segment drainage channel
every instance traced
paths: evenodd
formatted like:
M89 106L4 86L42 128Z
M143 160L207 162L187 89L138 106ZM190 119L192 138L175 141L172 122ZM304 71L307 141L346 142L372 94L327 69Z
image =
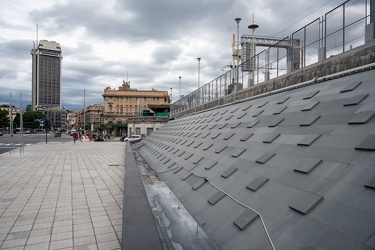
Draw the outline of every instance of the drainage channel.
M198 224L167 186L145 161L138 152L136 148L133 148L133 152L140 172L146 193L158 230L164 249L219 249L212 239L200 228Z

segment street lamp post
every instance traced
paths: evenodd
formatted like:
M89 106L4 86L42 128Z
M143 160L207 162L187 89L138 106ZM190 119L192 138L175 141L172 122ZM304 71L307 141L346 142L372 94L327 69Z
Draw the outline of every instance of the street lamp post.
M198 90L200 86L200 62L201 58L197 58L198 62Z
M181 100L181 78L183 77L179 76L179 97Z
M254 35L254 30L259 27L259 25L255 23L254 22L254 15L253 13L252 22L248 27L248 28L252 30L252 77L253 85L255 85L254 77L255 63L255 54L254 50L255 52Z
M171 101L170 99L171 104L172 102L172 92L173 88L170 88L171 91L170 96Z
M239 24L241 20L241 18L235 18L235 20L237 24L237 38L236 55L237 62L236 65L236 73L237 77L236 81L237 89L238 91L239 81L239 69L238 67L240 63L239 50Z
M200 85L200 62L201 58L197 58L198 62L198 82L197 97L197 103L199 106L200 102L200 89L199 91Z

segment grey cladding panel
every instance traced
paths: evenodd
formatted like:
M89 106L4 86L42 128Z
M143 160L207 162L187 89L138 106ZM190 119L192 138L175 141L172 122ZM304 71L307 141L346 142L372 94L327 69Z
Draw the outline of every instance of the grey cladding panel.
M243 109L242 110L242 111L246 111L247 110L251 107L253 106L251 105L249 105Z
M178 157L180 157L187 151L183 151L181 152L180 153L179 155L178 153Z
M353 90L358 87L358 86L362 84L362 82L354 82L350 84L340 91L340 93L348 92Z
M228 123L224 123L226 124L223 124L217 128L222 129L227 126Z
M375 189L375 176L374 176L367 181L366 182L364 185L365 187Z
M237 149L232 155L232 157L236 157L235 158L239 157L242 153L246 151L246 149Z
M270 123L268 127L275 127L279 125L280 123L284 121L284 118L278 118L280 119L276 119Z
M210 127L208 128L211 130L217 126L217 124L215 124ZM219 120L220 120L220 119L219 118Z
M209 148L213 146L212 142L211 144L209 144L202 149L205 151L209 149Z
M360 150L369 150L374 151L375 149L375 135L369 135L368 137L358 144L355 148L355 149Z
M209 133L208 133L204 135L203 134L202 138L205 138L211 134Z
M293 198L289 203L289 207L293 209L306 215L323 200L323 196L318 195L318 194L306 192L302 192L302 193Z
M236 118L239 119L240 119L247 115L247 113L245 113L241 114L241 115Z
M211 205L215 205L218 202L223 198L227 195L226 194L220 191L218 191L208 199L208 201Z
M175 154L181 149L177 149L172 153Z
M186 172L182 177L181 179L184 181L193 174L190 172Z
M312 109L319 104L319 101L316 101L308 103L305 107L300 110L302 111L308 111Z
M309 126L311 125L321 117L322 116L318 115L316 116L311 116L306 120L300 123L300 126Z
M176 162L172 162L168 167L169 168L174 167L172 166L176 165Z
M186 160L187 160L191 158L191 157L195 154L191 153L184 158Z
M211 162L213 163L209 163L205 168L207 170L209 170L217 164L219 162Z
M240 122L236 123L231 126L231 129L233 129L240 125L242 123Z
M265 152L265 153L255 161L258 163L263 164L265 163L272 158L275 154L274 152Z
M213 139L217 139L216 138L221 135L221 133L216 133L218 134L214 134L211 138Z
M300 146L309 146L318 139L321 135L319 134L308 134L310 135L306 135L298 144Z
M195 183L194 183L193 187L192 185L193 190L197 190L198 189L204 184L206 183L204 182L206 182L204 178L200 178L200 180L199 180Z
M249 139L250 137L254 135L254 133L250 133L248 134L247 134L240 139L240 141L245 141Z
M247 209L236 218L233 222L234 224L242 230L246 229L253 221L259 217L259 215L253 211L249 209Z
M240 107L238 107L234 109L229 113L233 113L236 112L239 108Z
M254 113L252 117L258 117L262 112L263 114L264 110L261 110L257 111L255 114Z
M294 167L294 171L303 173L308 174L318 166L322 161L321 159L304 159L304 161L299 165L295 168Z
M226 118L225 117L225 121L227 121L231 119L234 115L231 115Z
M198 164L200 161L204 159L203 155L202 157L199 158L192 162L195 164Z
M263 143L271 143L277 138L281 135L279 133L277 134L273 134L269 136L266 140L263 140Z
M255 192L256 191L268 181L269 179L265 177L261 176L258 176L252 180L246 187L247 188Z
M286 109L287 109L287 106L283 106L285 107L282 107L273 112L273 115L277 115L281 113Z
M318 90L316 91L310 92L308 95L303 98L303 100L310 99L316 95L321 91Z
M363 95L358 95L351 98L346 101L343 105L346 106L358 105L360 103L366 98L370 95L368 94L361 94Z
M285 98L280 100L280 101L277 102L277 104L282 104L287 101L290 97L285 97Z
M217 154L222 152L226 147L227 149L227 146L225 145L223 145L215 151L216 154L217 152Z
M267 101L263 103L256 107L260 108L264 106L269 102Z
M221 174L222 177L227 178L229 177L238 170L238 168L232 167L230 167L230 168L225 171L225 172Z
M230 133L232 134L228 134L228 135L224 137L224 140L228 140L229 139L234 135L236 134L234 133Z
M348 123L349 124L364 124L371 120L375 115L375 112L373 111L370 111L366 112L362 112L355 115Z
M247 128L251 128L255 126L259 121L260 120L256 120L252 121L249 125L248 123Z
M181 167L174 171L175 174L179 172L179 171L183 169L183 167Z

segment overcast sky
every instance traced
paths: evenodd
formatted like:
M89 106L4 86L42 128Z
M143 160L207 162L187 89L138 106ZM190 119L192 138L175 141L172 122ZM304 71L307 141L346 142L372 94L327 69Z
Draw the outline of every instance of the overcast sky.
M20 107L19 97L22 92L23 107L31 103L31 58L30 51L36 38L36 27L38 23L38 38L60 43L63 55L62 66L62 103L65 108L71 110L81 110L84 105L83 93L85 88L86 105L103 103L102 93L106 87L117 88L121 85L123 80L129 80L132 88L164 90L169 92L173 88L173 102L177 100L179 89L179 76L183 77L181 94L186 95L197 88L198 76L198 66L197 57L201 57L200 68L200 80L201 86L225 72L220 69L231 61L232 49L232 34L237 33L235 18L240 17L240 34L252 34L248 28L254 12L256 22L260 27L255 31L255 35L285 37L344 2L344 0L215 0L98 0L0 0L0 104L9 104L11 91L13 98L13 105Z

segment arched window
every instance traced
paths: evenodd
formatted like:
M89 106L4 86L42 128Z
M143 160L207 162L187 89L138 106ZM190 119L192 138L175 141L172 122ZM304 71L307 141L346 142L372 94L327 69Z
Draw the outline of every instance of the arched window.
M109 112L113 112L113 107L110 103L109 108Z
M123 106L121 104L120 109L120 114L123 114Z

